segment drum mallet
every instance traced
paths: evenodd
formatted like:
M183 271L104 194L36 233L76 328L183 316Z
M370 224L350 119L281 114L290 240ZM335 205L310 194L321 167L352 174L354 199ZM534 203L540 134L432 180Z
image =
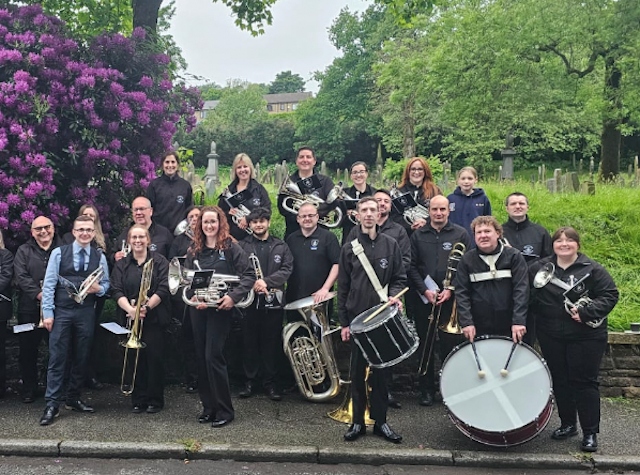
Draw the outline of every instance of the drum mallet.
M514 342L511 349L507 360L505 365L503 369L499 370L502 377L506 377L508 374L508 366L511 360L515 350L519 343L520 342Z
M478 370L478 376L481 380L482 379L484 378L486 373L483 371L480 362L475 344L475 343L472 339L471 344L475 360Z
M366 323L382 312L383 310L387 308L391 305L391 301L389 300L383 305L364 320L363 323ZM396 295L391 298L399 299L402 295L404 295L409 289L409 287L406 287Z

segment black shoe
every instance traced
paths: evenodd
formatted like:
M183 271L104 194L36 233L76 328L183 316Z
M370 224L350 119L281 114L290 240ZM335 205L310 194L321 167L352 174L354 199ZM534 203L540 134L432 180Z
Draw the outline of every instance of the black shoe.
M197 381L193 381L189 383L188 383L185 389L185 392L189 394L194 394L198 392L198 383Z
M434 396L432 393L426 392L427 393L422 393L419 399L419 405L424 406L432 406L434 403Z
M35 397L33 393L24 393L22 396L22 402L26 404L29 404L34 402L35 401Z
M151 414L159 413L162 409L162 407L157 405L149 405L146 410L146 413Z
M135 414L139 414L145 411L146 410L146 406L142 405L133 405L132 410L131 412Z
M253 393L253 386L252 382L246 382L244 387L240 392L239 390L238 396L241 398L249 398Z
M387 423L381 424L374 424L373 432L374 434L382 437L389 441L397 444L401 442L403 437L396 433L395 433Z
M198 420L199 423L210 423L214 421L213 415L203 413L199 415L197 420Z
M105 385L96 378L95 377L89 379L85 382L85 386L90 389L95 390L99 390L104 389Z
M47 406L44 411L43 415L40 419L39 424L42 426L50 425L54 420L54 418L59 416L59 409L52 406Z
M581 446L581 450L587 452L596 452L598 447L597 436L596 434L584 434Z
M390 407L396 409L401 409L402 406L401 405L399 401L390 393L388 395L388 407Z
M234 418L230 418L228 419L214 419L212 422L211 427L214 428L219 428L224 426L232 422Z
M267 390L267 394L270 400L275 401L281 401L282 399L282 395L273 387L268 387Z
M570 437L577 435L578 433L577 427L574 425L561 425L561 427L553 431L551 438L555 440L564 440Z
M355 423L350 426L348 430L344 435L344 440L349 441L354 441L358 439L362 435L366 435L366 425L362 424Z
M65 404L65 408L68 410L72 410L80 412L91 413L95 412L94 408L86 404L82 400L78 399L77 400L67 401Z

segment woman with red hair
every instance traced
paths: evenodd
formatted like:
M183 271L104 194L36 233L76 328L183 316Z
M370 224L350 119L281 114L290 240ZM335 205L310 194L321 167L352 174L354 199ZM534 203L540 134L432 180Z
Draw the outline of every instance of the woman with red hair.
M428 209L430 199L434 196L443 194L434 182L433 175L427 162L423 157L414 157L407 163L400 182L398 190L403 194L410 193L417 203ZM411 225L406 222L401 214L394 207L392 211L392 216L395 221L404 226L409 235L416 229L425 225L426 220L418 220Z

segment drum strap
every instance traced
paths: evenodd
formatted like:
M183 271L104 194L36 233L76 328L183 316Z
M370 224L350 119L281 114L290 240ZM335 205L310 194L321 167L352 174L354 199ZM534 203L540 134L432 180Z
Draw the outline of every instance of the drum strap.
M499 253L492 255L478 255L489 267L489 272L475 273L469 275L470 281L473 282L479 282L483 281L507 278L512 278L511 269L497 270L495 264L502 252L502 248Z
M388 301L388 285L383 288L376 274L364 252L364 248L358 240L354 239L351 243L354 253L360 261L372 285L380 297L381 302L385 302Z

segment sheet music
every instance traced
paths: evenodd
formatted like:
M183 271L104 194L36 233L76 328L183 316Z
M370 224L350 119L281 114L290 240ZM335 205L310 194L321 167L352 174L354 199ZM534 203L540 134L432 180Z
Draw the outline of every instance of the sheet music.
M426 285L427 289L433 291L438 292L441 290L440 289L436 282L432 279L430 275L427 275L424 280L424 284ZM429 303L428 299L423 295L425 294L419 294L420 297L423 302L423 303L427 304Z
M129 334L130 332L131 331L126 328L122 327L122 326L115 322L106 322L108 323L103 323L99 325L102 327L113 334L120 335Z

